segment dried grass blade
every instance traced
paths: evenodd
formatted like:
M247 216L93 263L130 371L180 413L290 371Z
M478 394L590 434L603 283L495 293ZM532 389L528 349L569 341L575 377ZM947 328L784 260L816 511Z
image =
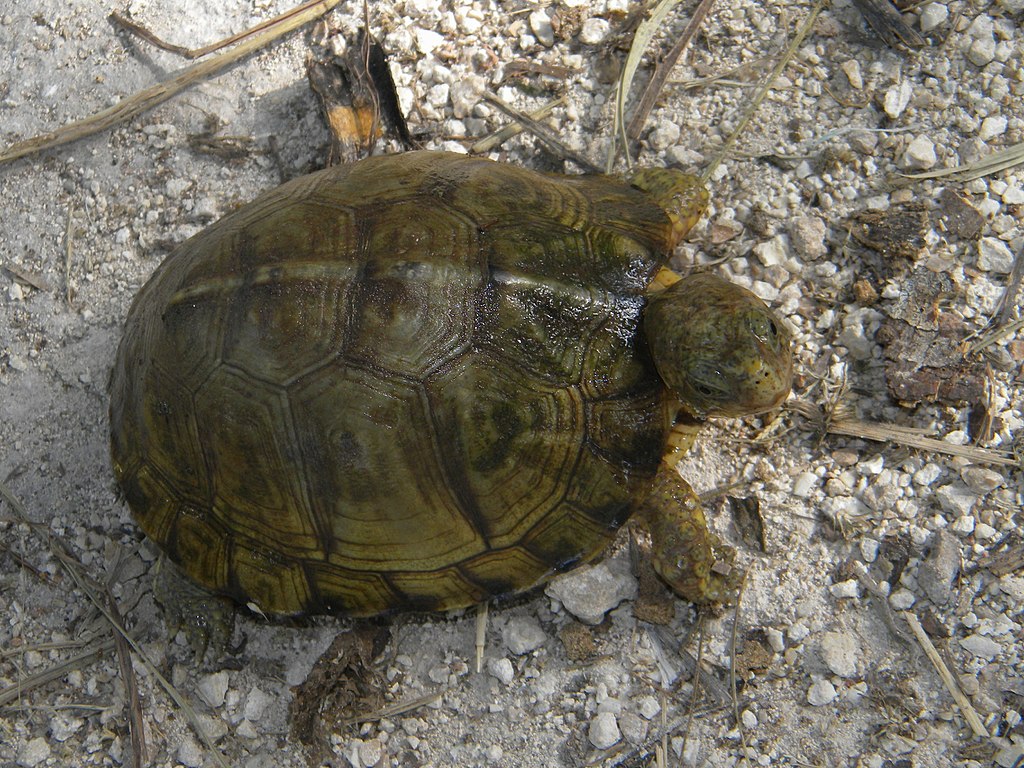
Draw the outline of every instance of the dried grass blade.
M631 164L625 126L625 103L636 73L645 51L654 35L670 11L678 4L680 0L661 0L655 8L650 17L639 24L633 38L629 53L621 71L616 90L614 124L605 169L606 173L612 172L617 150L616 142L621 141L627 165Z
M89 117L70 123L54 131L13 144L0 154L0 163L8 162L93 135L144 112L168 100L193 84L216 74L276 39L322 15L338 4L341 0L318 0L309 6L305 12L291 15L278 25L241 43L233 50L183 69L167 81L153 85Z
M714 0L701 0L686 28L667 55L657 66L635 109L626 132L628 141L636 140L667 81L672 70L706 17L714 3Z
M982 158L975 162L962 165L914 174L902 174L905 178L918 179L930 179L951 176L955 176L960 180L969 181L1010 169L1018 165L1024 164L1024 142L993 153Z
M939 675L947 689L954 699L964 715L975 736L987 738L989 735L976 711L960 689L953 676L929 638L915 615L908 611L903 613L904 617L922 648Z

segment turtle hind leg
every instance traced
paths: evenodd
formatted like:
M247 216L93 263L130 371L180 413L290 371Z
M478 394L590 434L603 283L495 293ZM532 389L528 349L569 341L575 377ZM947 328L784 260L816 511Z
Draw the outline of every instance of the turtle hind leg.
M659 469L653 486L641 507L642 519L650 531L652 542L652 564L659 575L677 595L691 602L702 604L735 602L743 572L733 566L735 552L708 529L701 502L691 486L672 468L663 463Z
M214 660L224 656L233 633L235 609L234 603L230 599L213 594L193 582L171 561L162 553L155 565L153 587L154 596L163 609L169 640L173 640L179 629L183 630L197 661L202 662L209 649Z

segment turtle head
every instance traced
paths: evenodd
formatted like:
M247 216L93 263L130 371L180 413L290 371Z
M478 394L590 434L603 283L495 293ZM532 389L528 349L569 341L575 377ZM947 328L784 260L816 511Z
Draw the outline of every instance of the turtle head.
M720 278L706 274L696 274L683 279L650 298L644 313L644 329L656 368L668 388L678 397L684 408L696 417L749 415L770 410L780 405L790 392L792 372L791 335L763 301L749 291Z

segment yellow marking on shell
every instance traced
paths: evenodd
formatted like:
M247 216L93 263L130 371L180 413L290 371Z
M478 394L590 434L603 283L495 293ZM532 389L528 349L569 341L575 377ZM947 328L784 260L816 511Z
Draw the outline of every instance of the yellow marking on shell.
M682 279L680 275L674 271L666 267L660 267L658 271L654 276L649 284L646 292L648 296L660 293Z
M353 280L358 271L358 265L339 262L318 262L298 263L292 262L285 265L270 265L262 266L248 272L244 275L225 276L199 281L176 292L169 301L170 306L194 302L200 299L232 293L244 287L286 283L331 280L341 282Z

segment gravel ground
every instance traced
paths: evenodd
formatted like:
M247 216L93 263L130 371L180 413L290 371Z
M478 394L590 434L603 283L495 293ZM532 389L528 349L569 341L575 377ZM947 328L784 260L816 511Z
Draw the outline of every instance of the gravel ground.
M738 626L739 723L727 701L734 614L707 615L699 642L688 605L664 628L636 620L627 547L549 590L491 610L483 673L474 672L474 620L471 615L398 617L378 665L380 706L411 705L368 723L334 725L348 677L334 637L358 640L343 620L318 619L300 627L243 619L244 649L223 662L198 668L181 639L169 644L147 578L154 557L115 492L108 460L105 383L130 298L172 246L256 194L323 162L328 139L304 75L310 41L301 33L142 116L74 145L0 167L0 480L112 595L154 667L176 684L228 766L305 766L312 751L291 734L293 701L323 738L318 755L326 765L540 766L645 765L664 734L665 765L1010 766L1022 753L1021 470L821 432L790 409L767 431L759 420L710 428L681 468L701 493L733 483L732 494L760 500L766 551L742 543L725 502L709 502L718 531L736 544L749 571ZM716 268L772 302L794 331L800 371L796 399L816 407L836 399L862 419L924 429L952 447L983 435L986 447L1006 453L1021 439L1024 335L1010 333L967 364L914 366L908 339L962 338L992 321L1024 243L1024 169L970 181L908 180L897 174L962 164L1024 141L1024 5L1018 0L932 2L904 17L927 41L914 52L879 43L850 3L836 0L818 21L727 161L711 178L712 209L680 254L682 268L732 258ZM478 98L488 88L522 109L565 94L550 122L569 145L602 162L611 128L605 42L621 27L627 1L380 0L371 9L372 30L385 42L412 128L430 148L457 148L505 123ZM32 767L131 764L125 685L105 622L49 549L0 505L0 764ZM110 7L85 0L5 1L0 9L0 141L12 143L97 111L183 67L182 61L114 31L104 18ZM810 6L740 0L712 14L649 121L638 162L708 164ZM174 42L198 46L272 16L288 4L133 0L126 7L134 19ZM215 757L147 667L135 663L150 765L216 766ZM908 627L907 615L919 620L989 735L978 739ZM970 385L965 402L901 404L887 390L888 385ZM201 153L189 145L215 121L221 133L249 141L241 160ZM551 167L552 157L519 136L493 156L532 167ZM690 722L690 662L700 648L708 674ZM515 62L567 67L566 75L509 77ZM362 17L358 3L344 2L332 22L351 32ZM911 277L919 288L949 277L946 294L923 288L904 301ZM103 653L62 669L57 665L100 647ZM667 22L673 34L686 22L681 13ZM55 668L51 682L30 682Z

